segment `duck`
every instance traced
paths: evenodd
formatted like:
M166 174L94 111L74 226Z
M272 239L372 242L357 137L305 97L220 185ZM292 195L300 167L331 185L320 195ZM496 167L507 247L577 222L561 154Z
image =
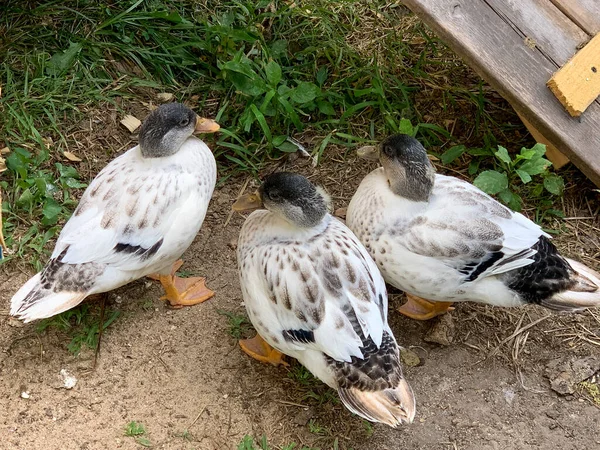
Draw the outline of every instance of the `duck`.
M563 257L551 241L551 237L536 224L520 213L511 210L470 183L455 177L437 174L424 148L418 140L406 134L397 134L387 138L375 146L365 146L358 149L358 155L365 159L379 161L380 167L369 173L361 182L347 208L347 224L369 251L387 283L406 292L408 301L398 309L403 314L416 320L427 320L451 310L454 302L469 301L504 307L512 307L533 304L560 311L576 311L597 306L600 302L600 274L578 261Z
M415 414L415 397L403 374L399 353L400 349L387 322L388 302L385 283L371 257L357 238L345 225L330 214L330 198L323 188L315 185L302 175L288 172L279 172L267 176L256 192L242 196L232 205L235 211L254 210L246 219L240 232L237 249L239 276L244 303L250 320L257 332L256 337L240 341L241 350L259 361L275 365L286 364L283 355L295 358L315 376L337 391L342 402L349 410L365 419L394 427L412 422Z
M168 103L160 106L150 113L141 125L138 144L106 165L87 187L71 217L62 228L50 258L41 271L29 279L11 298L10 315L27 322L50 317L75 307L90 295L105 293L145 276L152 276L160 281L165 291L163 298L176 308L197 304L212 297L215 293L206 287L204 278L178 278L175 273L182 263L179 258L189 246L201 228L216 182L217 170L214 156L206 144L193 134L217 132L219 125L213 120L199 117L194 111L180 103Z

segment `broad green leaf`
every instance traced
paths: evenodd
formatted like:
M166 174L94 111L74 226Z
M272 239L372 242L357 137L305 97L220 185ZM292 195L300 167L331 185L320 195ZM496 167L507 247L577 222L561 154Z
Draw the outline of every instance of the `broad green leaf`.
M82 48L82 44L70 42L69 48L64 51L60 51L54 54L48 62L46 69L47 75L56 76L61 74L68 70L73 64L77 56Z
M521 159L530 160L535 156L536 156L536 151L530 149L522 148L520 153L521 154L517 155L517 159Z
M292 143L287 141L282 143L282 144L277 146L278 149L283 152L287 152L292 153L297 151L298 147Z
M543 184L545 189L549 192L555 195L562 195L564 188L564 182L563 178L553 173L551 173L544 178Z
M253 79L241 73L237 72L228 72L226 78L230 80L237 90L246 95L254 97L264 93L267 91L266 86L263 80L259 79Z
M281 80L282 76L282 71L280 66L274 61L270 61L265 65L265 70L268 82L274 87L278 85Z
M471 148L473 149L469 149L468 154L472 155L473 156L492 156L493 154L492 150L488 148Z
M328 77L328 71L326 66L322 66L317 72L315 77L318 84L318 85L322 87Z
M512 160L506 148L501 146L498 146L498 150L495 152L495 156L501 161L507 164L510 164Z
M536 156L541 158L542 157L545 155L546 151L546 145L540 143L536 143L531 149L531 150L535 151Z
M446 165L451 163L461 156L462 154L466 152L467 148L463 145L457 145L452 147L447 150L441 155L441 159L442 163Z
M314 100L317 96L319 92L318 86L313 83L309 82L300 82L296 88L291 91L290 97L293 102L300 104L304 104Z
M517 211L521 211L521 197L511 191L507 188L499 193L499 196L503 202L509 206L512 210Z
M491 170L487 170L480 173L474 181L473 184L482 190L486 193L492 195L496 194L504 190L508 187L508 178L506 173L500 173L496 171Z
M326 101L321 100L317 100L317 106L319 110L322 114L329 115L334 115L336 114L334 108L332 104Z
M287 137L286 135L279 135L272 138L272 144L276 147L277 147L282 144L286 141Z
M481 159L474 159L469 163L468 170L469 175L473 175L478 172L481 161Z
M405 118L400 119L399 128L399 132L403 134L408 134L406 135L414 136L414 128L410 120Z
M516 169L515 171L519 176L524 184L528 183L532 180L531 176L527 172L520 169Z
M56 202L56 201L51 199L47 199L42 210L42 213L47 222L54 222L57 220L58 216L62 209L61 205Z
M537 158L533 157L535 158L527 161L520 166L519 170L526 172L530 175L537 175L542 173L546 171L549 166L552 165L550 161L546 159L541 157Z
M17 205L21 207L25 207L31 205L34 199L34 197L29 188L25 190L24 190L22 194L19 197L16 202Z
M287 52L288 44L287 40L281 39L273 42L271 46L271 56L276 59L280 57L285 55Z

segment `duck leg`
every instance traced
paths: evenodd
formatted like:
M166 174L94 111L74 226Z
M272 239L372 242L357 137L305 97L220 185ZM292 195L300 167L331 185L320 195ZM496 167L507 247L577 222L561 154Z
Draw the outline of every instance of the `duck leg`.
M283 359L283 354L271 346L258 334L253 338L249 339L239 340L239 345L244 352L253 358L259 361L272 364L276 366L280 365L289 366Z
M205 287L205 277L197 277L183 278L176 276L176 273L183 263L183 260L178 260L173 265L170 275L150 275L149 278L160 281L165 291L165 295L160 298L162 300L168 300L170 304L173 308L181 308L184 306L191 306L205 301L214 296L215 292Z
M441 301L432 302L416 296L406 293L407 302L397 309L399 312L415 320L427 320L450 311L454 309L451 302L439 302Z

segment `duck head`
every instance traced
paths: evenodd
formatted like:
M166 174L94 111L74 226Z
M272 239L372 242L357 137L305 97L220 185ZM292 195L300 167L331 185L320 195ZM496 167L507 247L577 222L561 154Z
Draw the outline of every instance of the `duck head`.
M368 146L359 148L357 154L362 158L374 160L379 160L383 167L391 189L394 193L413 201L422 202L428 201L433 188L435 177L435 170L428 157L425 149L417 139L405 134L397 134L387 138L377 146Z
M200 117L188 107L179 103L168 103L160 106L149 114L142 124L139 135L139 144L143 158L158 158L172 155L178 152L185 141L194 133L209 133L216 132L220 127L215 121Z
M232 208L237 211L242 211L260 208L264 208L293 224L301 228L310 228L319 224L331 208L331 201L329 196L321 186L316 186L305 177L299 174L287 172L279 172L267 176L259 188L255 193L242 196L233 204Z

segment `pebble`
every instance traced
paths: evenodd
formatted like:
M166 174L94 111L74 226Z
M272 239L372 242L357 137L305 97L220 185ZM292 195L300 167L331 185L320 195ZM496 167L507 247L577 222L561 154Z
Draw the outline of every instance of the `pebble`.
M449 346L453 342L455 327L451 313L446 313L440 316L439 316L435 324L429 330L424 338L426 342L436 343L445 346Z
M23 393L22 391L20 395L21 397L21 398L25 399L29 399L30 397L30 393L27 391L23 391Z

